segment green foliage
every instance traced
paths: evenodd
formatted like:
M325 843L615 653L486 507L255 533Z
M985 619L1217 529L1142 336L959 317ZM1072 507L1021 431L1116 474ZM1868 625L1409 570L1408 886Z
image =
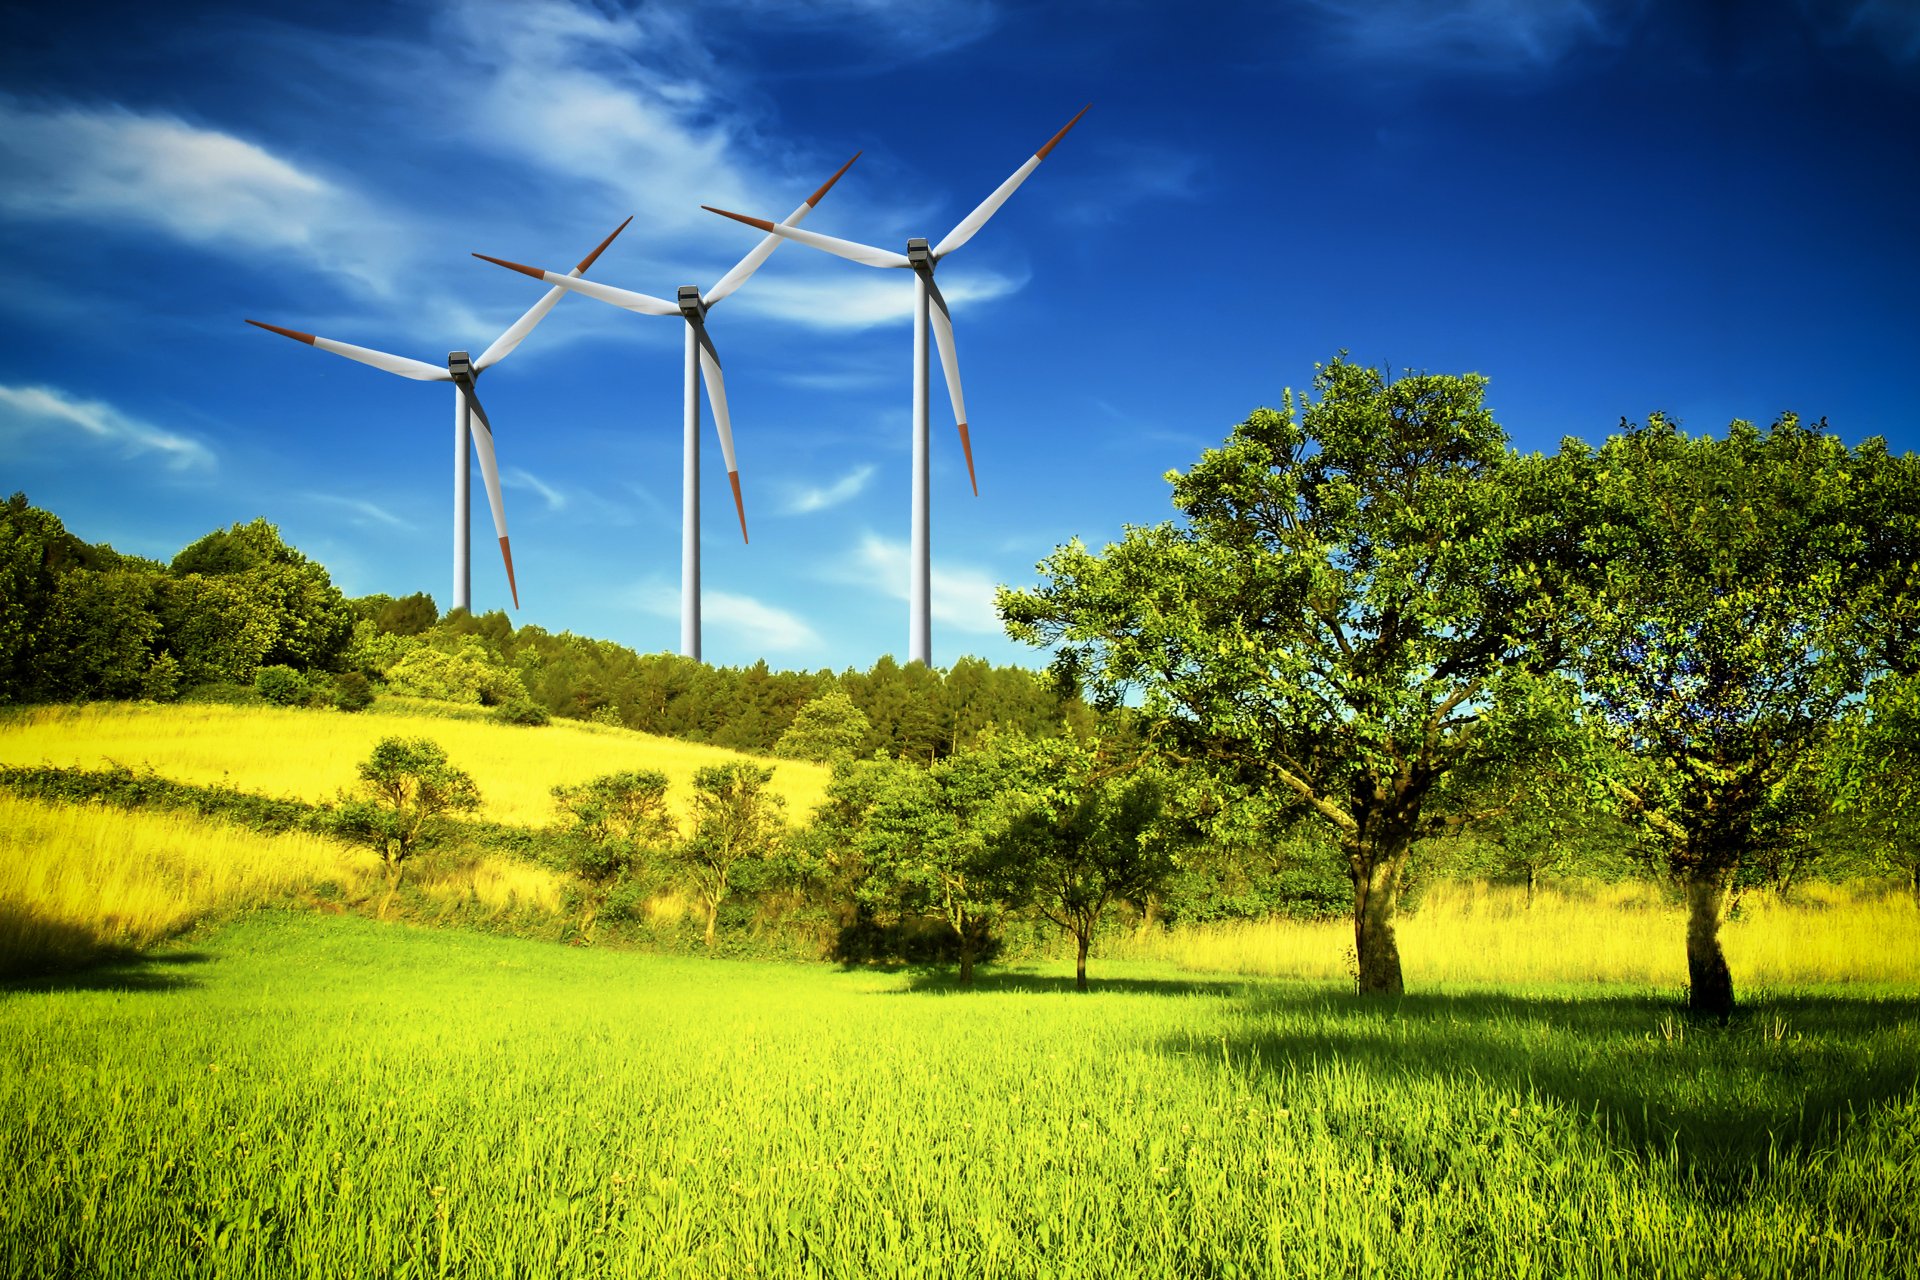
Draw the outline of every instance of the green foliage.
M769 863L785 839L784 800L768 788L774 771L742 761L699 768L694 775L693 822L689 838L672 850L675 861L706 909L705 943L713 947L720 907L732 893L737 878Z
M275 645L275 620L243 577L165 576L156 581L155 607L160 625L159 645L178 662L183 684L227 683L251 686L256 671Z
M365 676L357 670L347 670L333 677L332 705L338 710L349 713L362 711L371 706L375 699L373 689Z
M1340 839L1353 892L1363 990L1397 991L1401 984L1392 907L1416 844L1468 816L1450 804L1473 775L1498 765L1493 729L1528 674L1551 669L1558 657L1558 616L1550 589L1569 558L1557 475L1539 460L1512 455L1485 405L1479 376L1410 375L1394 382L1340 358L1317 371L1318 400L1255 413L1187 472L1169 474L1182 522L1133 529L1098 556L1071 542L1039 566L1047 582L1031 592L1001 591L998 605L1012 637L1058 650L1058 670L1112 707L1134 688L1169 750L1226 772L1238 789L1302 803Z
M142 678L139 696L143 699L158 702L171 702L179 696L181 675L180 665L171 654L163 653L152 658Z
M551 722L551 716L545 707L525 697L519 697L500 705L493 714L493 720L503 724L531 727L545 726Z
M446 814L475 811L480 805L479 791L470 776L450 763L443 749L430 739L391 736L380 739L368 759L357 766L361 796L343 796L337 811L336 828L340 834L371 846L383 861L389 882L389 902L401 879L407 861L444 831Z
M1874 521L1890 510L1920 511L1920 469L1890 465L1877 441L1856 450L1787 414L1766 431L1735 421L1724 439L1688 436L1656 414L1593 451L1571 442L1563 453L1590 573L1563 597L1578 641L1570 655L1583 699L1626 763L1602 779L1623 811L1659 844L1668 874L1685 886L1694 909L1688 944L1695 1010L1723 1016L1732 1008L1734 989L1717 941L1718 922L1741 866L1761 851L1801 837L1828 803L1815 768L1838 713L1884 668L1892 639L1915 611L1920 518L1877 528Z
M1076 940L1076 987L1088 990L1086 965L1091 943L1111 905L1121 900L1144 904L1163 886L1174 870L1172 831L1165 822L1167 784L1137 760L1116 759L1102 744L1087 745L1069 737L1011 743L1022 787L1004 843L1017 868L1023 897L1045 918Z
M1920 909L1920 674L1901 676L1887 675L1877 681L1862 704L1852 711L1839 731L1830 760L1827 784L1868 849L1869 865L1905 882Z
M552 789L564 829L578 838L569 868L596 885L605 887L630 876L643 861L674 842L678 834L677 824L667 805L668 778L658 771L644 770L603 775L582 783Z
M423 645L410 650L385 672L390 690L399 694L460 703L496 706L527 699L526 690L516 675L498 664L483 644L468 639L452 652Z
M800 708L792 723L774 747L774 755L825 763L853 755L871 733L870 722L843 690L832 689Z
M163 778L149 769L137 770L112 762L106 769L94 770L48 766L0 766L0 785L21 796L73 804L106 803L122 809L172 811L233 822L268 835L298 830L322 832L332 830L328 810L296 800L252 794L229 785L199 786Z
M237 581L252 604L266 617L271 639L259 661L302 669L336 670L351 638L354 615L344 596L333 586L325 569L283 542L276 527L261 518L209 534L180 552L171 564L173 574Z
M261 666L256 672L253 683L262 700L275 705L293 707L306 705L313 695L313 689L306 677L292 668L282 665Z

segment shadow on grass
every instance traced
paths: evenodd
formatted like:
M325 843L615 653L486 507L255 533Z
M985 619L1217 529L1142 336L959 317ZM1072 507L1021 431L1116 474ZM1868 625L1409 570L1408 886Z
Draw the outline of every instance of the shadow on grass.
M1920 1061L1912 1051L1914 1031L1920 1028L1920 998L1783 994L1755 996L1726 1025L1689 1022L1673 1000L1658 995L1535 996L1473 993L1360 999L1340 992L1247 987L1213 1034L1195 1033L1163 1043L1168 1053L1243 1066L1256 1075L1295 1076L1332 1068L1365 1073L1387 1097L1411 1076L1484 1085L1556 1102L1596 1119L1613 1143L1655 1161L1671 1160L1701 1200L1718 1206L1740 1202L1774 1167L1799 1162L1834 1142L1844 1129L1920 1088ZM1351 1120L1375 1140L1384 1139L1377 1114Z
M962 985L953 969L914 969L906 988L893 994L946 993L956 994L1013 992L1039 994L1077 994L1073 977L1013 972L976 972L972 985ZM1091 982L1090 995L1104 992L1140 995L1201 995L1222 996L1245 995L1250 988L1247 982L1228 979L1159 979L1103 978Z
M89 929L40 916L17 904L0 904L0 996L21 992L104 990L133 991L161 991L198 986L191 969L214 958L206 953L177 951L150 953L100 942Z

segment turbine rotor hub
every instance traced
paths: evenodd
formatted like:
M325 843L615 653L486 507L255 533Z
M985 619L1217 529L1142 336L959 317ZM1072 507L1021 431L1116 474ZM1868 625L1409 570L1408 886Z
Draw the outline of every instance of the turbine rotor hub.
M706 307L702 299L698 286L686 285L679 287L677 297L678 306L687 320L694 323L700 323L704 318Z
M462 350L450 352L447 361L449 372L457 379L464 377L471 378L475 373L472 361L467 351Z
M912 238L907 243L907 256L911 267L918 272L931 271L934 261L928 242L925 238Z

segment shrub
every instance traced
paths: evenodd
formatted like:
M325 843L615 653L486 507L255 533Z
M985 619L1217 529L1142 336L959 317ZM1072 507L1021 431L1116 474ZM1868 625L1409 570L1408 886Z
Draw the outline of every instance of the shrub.
M335 708L344 712L359 712L371 705L375 696L370 683L360 671L348 671L335 676L332 704Z
M547 725L551 718L547 708L528 698L521 697L502 704L495 711L492 718L499 723L535 727Z
M260 666L255 675L254 687L264 701L281 706L303 706L312 694L312 685L302 673L283 665Z
M141 695L144 699L157 702L172 702L179 696L180 665L169 653L163 653L153 659L142 680Z

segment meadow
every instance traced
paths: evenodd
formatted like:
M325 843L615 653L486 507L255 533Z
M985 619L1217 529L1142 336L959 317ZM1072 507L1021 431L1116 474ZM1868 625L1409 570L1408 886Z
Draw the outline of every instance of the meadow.
M1620 992L1463 994L1357 1001L1335 984L1196 976L1170 966L1129 963L1082 997L1062 966L1001 970L967 993L940 975L623 954L266 910L120 969L14 987L0 1002L5 1274L223 1276L1636 1276L1896 1276L1920 1253L1920 1003L1911 992L1762 997L1728 1028L1685 1025L1665 998Z
M0 1275L259 1276L1899 1276L1920 1253L1920 916L1906 900L1814 887L1789 906L1750 894L1725 929L1744 1007L1725 1027L1685 1019L1679 909L1651 888L1559 886L1537 896L1477 885L1431 885L1400 928L1410 996L1361 1000L1351 995L1346 924L1285 921L1103 937L1087 996L1073 992L1070 958L992 966L971 991L937 970L767 963L615 951L366 919L350 907L373 896L378 875L368 854L307 834L272 836L190 816L0 796L0 955L94 960L77 972L0 982ZM118 707L15 715L0 727L0 763L145 764L167 776L326 799L379 733L426 734L529 814L554 782L632 766L688 775L701 748L593 726L533 730L390 711L371 717L265 709ZM422 899L538 915L561 910L561 878L544 868L493 857L419 871ZM608 763L620 750L670 763Z
M320 803L355 784L357 766L382 736L430 736L444 747L453 763L472 775L484 800L481 816L503 823L538 826L554 818L551 788L618 771L655 769L669 776L669 801L684 815L696 769L741 758L731 750L570 720L533 728L497 724L480 713L470 716L431 714L410 700L382 698L371 711L353 714L291 708L139 703L97 703L13 711L0 724L0 764L100 768L110 761L136 769L149 767L165 778L205 785L230 783L258 793ZM795 820L811 812L824 794L828 770L804 761L764 759L759 762L774 768L774 788Z

